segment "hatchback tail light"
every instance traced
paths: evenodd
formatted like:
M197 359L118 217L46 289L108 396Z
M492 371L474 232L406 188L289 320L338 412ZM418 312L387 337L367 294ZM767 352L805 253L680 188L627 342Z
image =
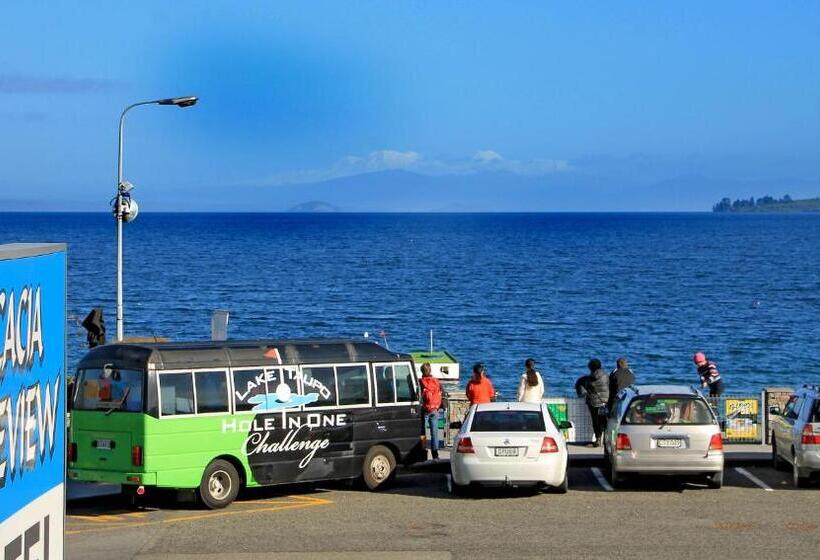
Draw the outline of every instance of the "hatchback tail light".
M143 451L142 446L136 445L132 447L131 453L132 465L139 467L143 465Z
M555 453L559 451L559 448L554 438L550 437L544 437L542 443L540 453Z
M631 450L631 444L628 434L618 433L616 439L616 450Z
M69 444L68 453L68 461L71 462L76 462L77 460L77 444L73 442Z
M712 435L709 445L709 451L723 450L723 441L721 433L717 433Z
M475 453L474 447L470 437L461 437L458 442L457 449L457 453L470 454Z
M814 429L811 425L807 423L804 427L801 440L803 445L820 445L820 434L814 433Z

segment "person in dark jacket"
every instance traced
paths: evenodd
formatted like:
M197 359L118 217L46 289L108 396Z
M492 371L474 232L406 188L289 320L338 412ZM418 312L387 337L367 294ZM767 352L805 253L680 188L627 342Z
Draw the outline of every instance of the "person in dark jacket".
M588 362L588 368L591 373L587 376L583 376L576 384L576 391L578 391L579 385L586 399L592 421L593 429L595 436L595 445L600 446L602 442L601 436L603 432L606 421L607 403L609 399L609 379L607 374L602 368L601 360L593 359Z
M701 380L702 386L709 388L711 397L718 397L724 392L724 385L722 381L721 376L715 363L707 359L706 355L702 352L696 352L692 358L697 368L697 372Z
M629 367L626 357L619 357L616 363L618 367L609 374L609 397L607 407L611 412L614 402L618 393L625 388L635 383L635 377L633 372Z

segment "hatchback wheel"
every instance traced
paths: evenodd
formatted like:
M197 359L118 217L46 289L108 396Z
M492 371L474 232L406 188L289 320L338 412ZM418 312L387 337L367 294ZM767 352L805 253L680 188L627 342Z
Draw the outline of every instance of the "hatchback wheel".
M716 489L720 489L723 484L723 471L719 471L710 475L707 480L707 483L710 488Z
M395 476L396 468L396 460L392 451L385 446L377 445L370 448L366 456L363 467L362 477L367 488L372 491L380 490L388 486Z
M610 481L613 488L619 488L623 487L625 479L624 475L619 473L615 468L614 464L611 464L610 469Z
M785 466L784 460L780 456L777 447L776 441L773 436L772 441L772 466L776 471L780 471L784 470Z
M794 460L793 467L793 485L798 488L804 488L808 486L810 481L810 478L806 476L802 476L801 472L796 463L796 460Z

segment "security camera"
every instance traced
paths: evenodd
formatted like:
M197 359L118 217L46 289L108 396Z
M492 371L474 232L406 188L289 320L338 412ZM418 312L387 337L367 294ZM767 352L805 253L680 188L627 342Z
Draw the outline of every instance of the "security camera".
M127 193L131 191L134 187L134 185L128 181L124 180L119 184L119 188L122 193Z

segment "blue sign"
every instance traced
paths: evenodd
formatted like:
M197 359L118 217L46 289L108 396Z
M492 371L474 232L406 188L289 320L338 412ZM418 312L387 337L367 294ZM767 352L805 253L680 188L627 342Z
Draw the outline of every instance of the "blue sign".
M64 511L66 418L65 342L66 338L66 257L64 245L0 244L0 558L34 557L57 558L62 557L62 532Z

